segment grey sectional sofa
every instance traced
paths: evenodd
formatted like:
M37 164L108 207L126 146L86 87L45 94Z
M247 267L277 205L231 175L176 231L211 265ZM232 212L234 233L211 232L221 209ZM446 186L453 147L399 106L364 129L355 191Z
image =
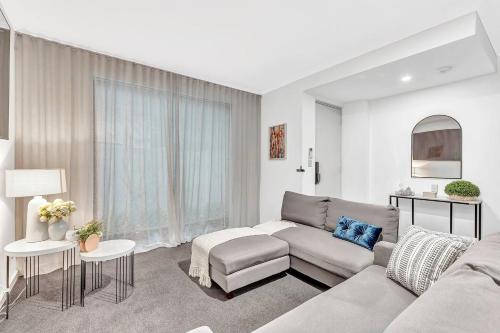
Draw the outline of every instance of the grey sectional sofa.
M399 210L391 206L380 206L351 202L334 198L307 196L286 191L283 202L282 219L296 222L299 227L286 229L269 236L254 236L236 239L213 248L210 257L211 266L216 272L215 280L226 290L233 290L290 267L333 287L254 331L256 333L342 332L353 333L377 332L394 333L406 332L413 333L454 332L491 333L500 331L500 233L488 236L471 248L448 269L438 281L419 297L385 276L385 270L398 237ZM351 243L334 238L331 233L342 214L383 227L381 239L375 246L373 252Z
M383 227L382 239L393 242L397 241L398 220L398 209L392 206L381 206L358 203L327 197L309 196L287 191L283 199L281 218L296 223L297 227L286 229L275 233L271 236L267 235L250 236L235 239L216 246L210 251L210 276L225 291L228 298L233 297L232 291L270 276L292 268L329 286L333 286L356 274L373 263L373 252L357 245L333 237L331 232L336 226L339 216L344 215Z

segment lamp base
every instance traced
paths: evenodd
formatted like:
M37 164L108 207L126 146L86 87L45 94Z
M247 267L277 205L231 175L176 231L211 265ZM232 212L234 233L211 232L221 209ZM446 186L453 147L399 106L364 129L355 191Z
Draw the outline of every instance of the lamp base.
M41 206L47 203L47 200L46 200L40 196L35 196L28 204L27 208L26 231L26 242L38 242L43 241L48 239L48 223L40 222L39 216L38 214L40 206Z

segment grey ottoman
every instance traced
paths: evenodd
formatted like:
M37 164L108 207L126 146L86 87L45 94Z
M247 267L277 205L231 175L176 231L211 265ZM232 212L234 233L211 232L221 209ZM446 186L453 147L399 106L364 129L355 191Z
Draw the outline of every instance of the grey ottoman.
M228 298L232 298L232 291L252 283L287 270L290 266L289 251L288 243L284 241L268 235L256 235L238 238L216 246L211 249L209 258L210 264L210 274L213 281L215 282L225 291Z

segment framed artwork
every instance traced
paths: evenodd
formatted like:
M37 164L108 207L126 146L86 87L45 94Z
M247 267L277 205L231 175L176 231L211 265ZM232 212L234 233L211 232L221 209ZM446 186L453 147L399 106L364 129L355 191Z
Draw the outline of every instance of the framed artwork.
M269 129L269 156L271 160L279 160L286 159L286 124L282 124L278 125L272 126Z

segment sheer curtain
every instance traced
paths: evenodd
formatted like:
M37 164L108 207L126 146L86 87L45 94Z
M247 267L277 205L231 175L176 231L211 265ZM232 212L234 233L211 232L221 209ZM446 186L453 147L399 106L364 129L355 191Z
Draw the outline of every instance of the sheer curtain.
M230 104L213 101L106 79L94 79L95 156L94 209L106 222L106 238L126 238L138 240L139 250L160 246L173 246L201 234L225 228L228 224L228 203Z
M79 209L69 222L77 227L92 218L102 219L106 224L106 238L126 237L137 240L143 248L175 245L202 233L223 228L254 225L259 220L260 142L260 96L253 94L34 37L23 34L16 34L16 168L66 168L68 192L61 197L74 200ZM22 239L24 232L24 204L20 199L16 205L16 236Z

